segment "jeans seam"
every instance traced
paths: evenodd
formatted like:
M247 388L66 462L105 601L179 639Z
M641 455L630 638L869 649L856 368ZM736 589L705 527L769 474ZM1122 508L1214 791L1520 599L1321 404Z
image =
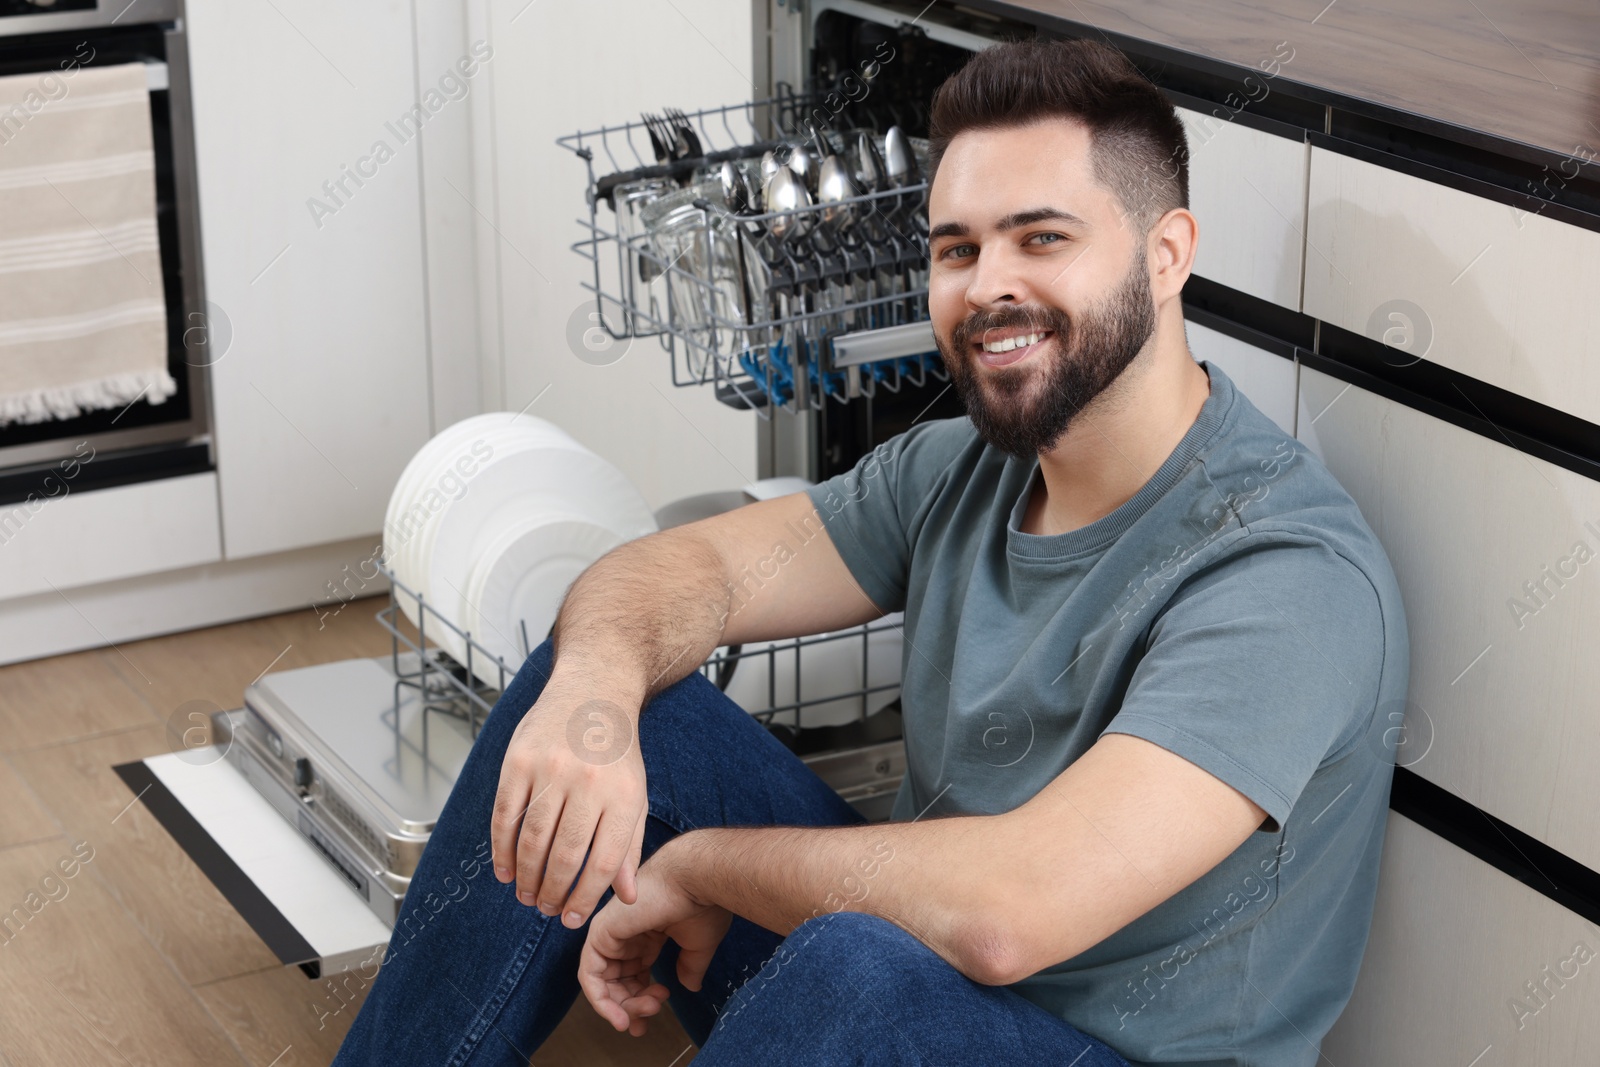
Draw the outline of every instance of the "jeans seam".
M547 922L540 925L537 933L526 940L505 971L499 986L489 1000L479 1009L474 1021L483 1020L481 1025L470 1026L448 1061L449 1067L464 1067L481 1045L483 1037L494 1024L511 993L520 982L527 966L549 928Z

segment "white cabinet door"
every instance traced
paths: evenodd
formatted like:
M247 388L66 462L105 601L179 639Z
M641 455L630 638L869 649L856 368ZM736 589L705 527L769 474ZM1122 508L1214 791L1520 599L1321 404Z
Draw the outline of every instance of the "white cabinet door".
M1600 1039L1600 939L1593 924L1405 818L1390 813L1374 920L1356 989L1347 1008L1323 1042L1321 1063L1344 1065L1451 1065L1455 1067L1568 1067L1595 1062Z
M586 167L572 152L555 144L558 136L639 120L640 113L674 106L688 111L745 101L751 97L751 4L724 0L678 0L662 5L615 0L580 3L473 0L474 22L468 36L492 44L493 57L474 92L487 128L475 132L480 277L490 302L481 336L504 360L498 382L489 377L486 403L548 419L621 469L654 509L686 495L738 487L756 478L757 415L716 402L710 386L673 387L669 356L652 337L620 343L599 360L582 344L595 300L579 283L592 279L592 267L570 248L583 234L573 220L585 214ZM597 149L596 176L636 165L619 143L615 162ZM601 202L598 223L608 230L616 226L612 210ZM648 140L633 142L650 158ZM782 17L799 19L792 4Z
M1249 400L1288 434L1294 434L1297 383L1295 362L1190 321L1185 327L1191 354L1196 361L1206 360L1219 366Z
M1595 423L1600 421L1600 234L1316 147L1311 152L1304 311L1314 317L1377 340L1388 339L1407 352Z
M1195 274L1294 310L1300 308L1307 146L1303 141L1292 140L1188 109L1177 108L1189 141L1190 205L1200 227Z
M1401 588L1411 636L1411 679L1401 762L1418 774L1590 867L1600 869L1600 792L1594 787L1594 768L1600 761L1600 717L1595 710L1600 678L1600 483L1314 370L1302 366L1298 435L1324 462L1357 503L1387 551Z
M187 5L205 277L210 301L232 338L212 372L225 556L234 559L376 533L398 472L429 435L427 335L417 125L434 119L430 98L418 112L412 6L404 0L276 0L272 3L190 0ZM443 99L439 111L466 104Z

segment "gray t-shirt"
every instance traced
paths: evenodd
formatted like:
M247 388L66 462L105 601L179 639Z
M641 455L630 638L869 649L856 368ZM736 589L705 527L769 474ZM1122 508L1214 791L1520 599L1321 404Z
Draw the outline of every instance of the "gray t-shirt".
M966 417L922 423L886 442L846 472L807 490L832 540L864 592L885 612L904 610L902 705L909 767L892 818L1005 812L1025 803L1108 731L1140 736L1196 764L1252 799L1270 816L1233 854L1188 887L1092 948L1013 985L1020 994L1117 1049L1134 1064L1308 1066L1351 994L1369 932L1396 745L1408 682L1409 650L1402 602L1387 556L1353 501L1321 462L1256 408L1216 365L1202 361L1212 387L1195 423L1153 477L1126 503L1086 527L1053 536L1018 531L1039 467L985 445Z

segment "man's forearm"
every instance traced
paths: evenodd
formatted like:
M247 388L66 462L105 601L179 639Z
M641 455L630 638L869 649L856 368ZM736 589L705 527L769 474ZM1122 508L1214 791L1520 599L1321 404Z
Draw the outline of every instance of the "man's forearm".
M996 873L986 859L994 843L997 818L979 816L849 827L706 828L672 840L657 856L673 865L686 891L700 902L719 906L785 936L808 918L844 910L874 914L901 926L973 980L994 985L1011 980L1011 962L1005 958L1005 905L995 899Z
M604 675L637 691L641 705L700 665L719 646L731 602L722 562L713 547L698 538L665 531L620 546L588 568L573 584L563 601L552 635L557 670L579 669L591 676Z

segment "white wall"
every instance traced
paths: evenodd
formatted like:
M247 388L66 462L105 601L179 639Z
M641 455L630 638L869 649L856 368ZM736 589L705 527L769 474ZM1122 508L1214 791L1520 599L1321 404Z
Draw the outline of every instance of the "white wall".
M637 120L641 111L675 107L688 111L751 98L751 15L748 0L674 0L666 5L603 0L578 4L547 0L472 0L469 36L492 42L492 97L478 100L474 199L481 214L478 244L482 298L480 329L488 364L483 384L485 409L518 410L549 386L529 412L554 421L590 448L620 466L654 508L685 495L738 486L756 477L756 416L715 402L708 387L677 389L671 383L669 357L654 340L637 340L614 365L596 366L576 358L567 339L569 319L591 300L578 283L588 263L569 248L584 233L574 220L586 213L584 164L554 140L564 134ZM601 204L602 219L610 225L610 209Z

